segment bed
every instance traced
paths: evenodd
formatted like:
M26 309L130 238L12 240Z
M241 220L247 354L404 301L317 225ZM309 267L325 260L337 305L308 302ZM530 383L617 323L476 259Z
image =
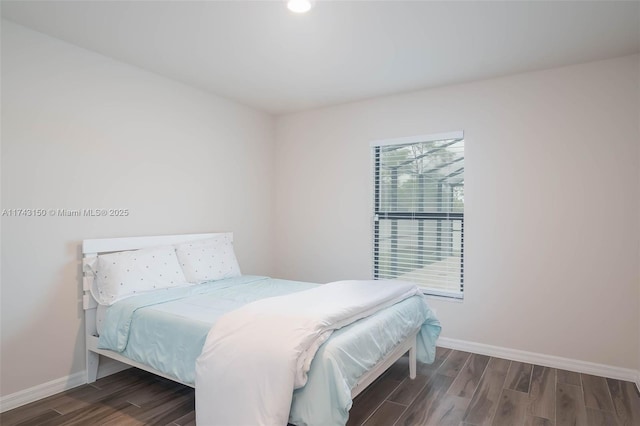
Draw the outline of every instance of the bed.
M100 355L105 356L195 388L196 376L195 365L212 326L233 312L256 301L275 300L280 296L296 294L321 287L317 284L276 279L262 276L242 275L133 295L106 306L98 303L95 291L96 273L91 267L99 256L133 250L172 246L211 239L225 234L210 233L164 236L83 240L83 304L85 311L87 378L88 384L96 380ZM288 421L295 425L332 424L345 424L352 400L398 359L408 352L411 378L416 375L416 360L432 363L440 327L433 313L420 297L411 297L334 331L318 349L308 369L306 384L292 392ZM208 386L199 385L197 391Z

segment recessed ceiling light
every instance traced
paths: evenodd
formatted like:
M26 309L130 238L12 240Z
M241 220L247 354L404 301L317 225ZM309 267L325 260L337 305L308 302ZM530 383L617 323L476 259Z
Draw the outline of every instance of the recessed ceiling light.
M312 5L310 0L288 0L287 5L288 9L293 12L298 13L303 13L307 12L311 9Z

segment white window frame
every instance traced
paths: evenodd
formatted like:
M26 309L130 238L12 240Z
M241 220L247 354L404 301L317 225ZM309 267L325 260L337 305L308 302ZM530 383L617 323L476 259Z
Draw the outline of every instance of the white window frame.
M375 140L370 142L370 151L377 147L397 145L407 145L419 143L440 141L447 140L464 140L464 131L453 131L449 132L389 139ZM461 220L463 221L461 263L460 292L452 292L429 288L422 288L424 294L441 298L456 299L460 301L464 298L464 212ZM378 206L376 206L375 185L375 175L377 166L374 158L371 165L371 172L370 176L372 180L371 185L373 189L371 197L371 210L373 214L371 227L372 231L371 251L372 255L372 277L376 279L375 249L376 239L376 233L375 226L378 219L376 213Z

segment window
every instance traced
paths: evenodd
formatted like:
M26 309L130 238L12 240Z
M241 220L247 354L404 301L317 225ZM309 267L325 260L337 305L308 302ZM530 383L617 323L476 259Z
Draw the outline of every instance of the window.
M375 279L397 279L415 282L425 293L458 298L462 298L464 285L463 263L464 249L464 141L462 131L438 135L373 142L374 170L374 217L373 274Z

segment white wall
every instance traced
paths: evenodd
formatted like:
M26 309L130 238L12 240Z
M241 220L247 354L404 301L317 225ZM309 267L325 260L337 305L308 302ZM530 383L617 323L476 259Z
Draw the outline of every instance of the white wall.
M433 300L446 337L632 369L638 368L638 280L640 131L638 127L639 101L638 55L605 61L530 73L376 99L283 116L277 121L275 232L277 236L276 273L285 278L323 282L340 279L370 277L371 265L371 140L462 130L466 135L465 274L465 300L461 303Z
M2 31L2 208L129 208L130 217L2 217L1 394L6 395L85 369L80 280L80 242L89 238L234 230L238 257L244 273L271 274L271 244L274 131L273 117L73 46L3 20Z

